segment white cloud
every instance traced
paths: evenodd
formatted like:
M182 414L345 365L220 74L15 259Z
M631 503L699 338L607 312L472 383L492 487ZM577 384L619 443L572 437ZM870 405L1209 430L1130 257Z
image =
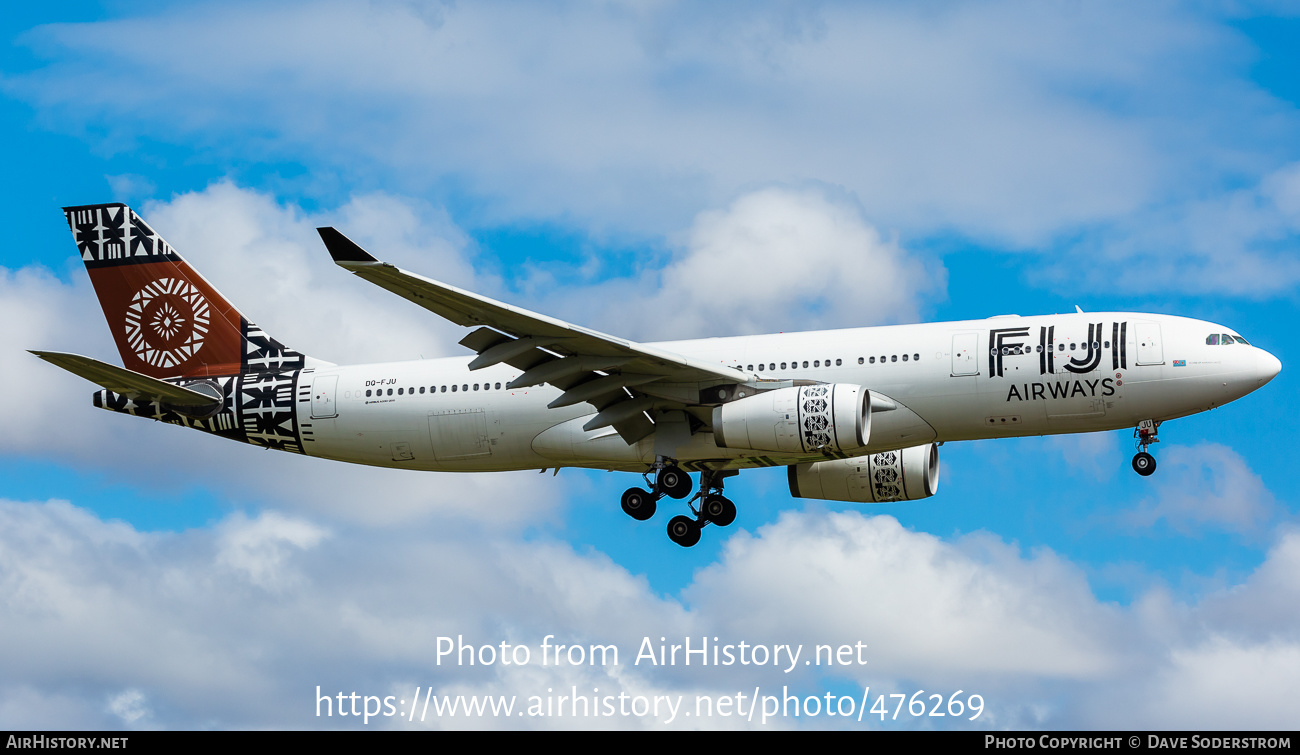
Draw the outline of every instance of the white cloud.
M756 538L741 535L729 540L721 562L699 574L685 597L702 611L723 619L723 633L786 637L819 637L838 643L870 642L872 666L855 674L861 680L882 673L893 679L918 678L959 682L976 676L1029 675L1041 677L1089 678L1113 673L1121 657L1113 643L1121 628L1118 612L1094 603L1082 573L1047 551L1027 559L992 536L971 536L955 544L903 529L891 516L865 518L852 513L811 516L787 514ZM784 607L779 612L764 609L770 603Z
M1055 286L1131 292L1163 290L1186 294L1267 298L1287 293L1300 283L1300 259L1296 254L1296 241L1300 234L1300 163L1290 163L1264 173L1254 185L1135 213L1093 234L1061 256L1060 263L1044 268L1034 276Z
M358 726L357 720L312 716L315 690L412 698L416 685L443 694L485 695L608 694L719 695L760 686L765 693L817 694L858 684L891 691L957 689L983 694L987 708L980 726L1113 727L1287 727L1300 641L1295 629L1297 533L1285 533L1254 576L1194 604L1179 604L1160 594L1125 608L1096 601L1077 567L1046 550L1027 556L987 533L949 541L903 529L893 518L844 513L791 513L754 533L737 533L678 599L662 597L604 555L552 542L473 537L429 526L350 530L321 538L322 525L286 513L230 518L211 527L177 534L142 534L61 503L1 503L0 519L0 722L52 720L51 708L63 712L62 725ZM723 642L820 644L867 643L869 663L824 673L799 665L791 675L770 666L652 667L632 663L641 640L717 637ZM224 568L233 531L237 538L295 542L277 553L273 569L298 574L298 581L272 593L249 583L249 572ZM422 727L664 727L664 717L426 719ZM472 646L522 643L531 647L529 666L462 666L437 656L438 637L461 638ZM615 644L621 649L620 666L540 664L540 642L549 633L553 644ZM745 720L678 718L673 727L750 726ZM845 722L781 719L773 727ZM372 726L415 725L389 716Z
M133 725L149 716L151 712L147 705L147 700L141 691L135 689L127 689L118 694L111 697L108 704L109 711L121 719L123 723L129 726Z
M586 288L578 294L570 290L554 291L541 306L579 322L641 340L751 334L917 321L924 302L943 295L947 273L938 264L925 265L893 241L882 238L853 202L823 190L774 187L742 195L724 209L702 211L682 238L677 254L660 267L644 266L631 277L613 279Z
M312 548L329 534L324 530L308 523L287 518L273 512L267 512L251 522L239 514L225 523L218 537L216 563L246 576L253 584L273 592L283 592L302 583L300 576L288 569L287 562L292 554L290 548L304 550Z
M1117 467L1115 461L1118 455L1116 444L1117 433L1112 432L1096 432L1048 436L1045 446L1061 455L1066 464L1098 480L1107 480L1112 478Z
M681 3L535 5L505 2L427 7L382 2L181 6L123 19L42 27L26 39L51 65L6 80L7 88L62 123L109 123L109 143L125 149L136 136L200 142L222 152L302 160L367 181L380 169L384 185L415 191L450 182L490 201L481 220L558 219L589 228L659 233L682 227L700 206L718 206L757 186L813 180L844 187L887 227L961 232L990 242L1027 246L1176 197L1204 196L1228 174L1266 164L1251 139L1272 140L1264 121L1288 118L1287 110L1240 73L1250 48L1242 37L1199 8L1102 3L1058 7L1014 2L910 6L840 3L795 7L780 2L732 8ZM120 39L149 39L150 45L121 45Z
M1205 527L1214 527L1240 533L1255 533L1275 513L1274 497L1240 455L1230 448L1216 443L1205 442L1194 446L1175 446L1166 450L1160 461L1162 469L1155 498L1145 500L1122 518L1129 525L1136 528L1150 527L1162 520L1179 532L1190 532Z

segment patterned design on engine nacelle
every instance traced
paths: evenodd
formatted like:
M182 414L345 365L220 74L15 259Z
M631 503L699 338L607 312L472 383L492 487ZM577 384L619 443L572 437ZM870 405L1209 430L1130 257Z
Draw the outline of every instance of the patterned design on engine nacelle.
M832 456L852 455L865 449L870 437L870 391L861 386L845 384L817 384L771 390L715 407L712 419L715 445L722 448L770 451L798 456L821 454Z
M938 453L936 444L927 444L852 458L821 461L788 466L788 479L791 493L793 497L868 503L921 499L934 495L938 485Z
M830 387L825 385L800 387L800 412L802 423L803 444L805 450L827 448L831 446L832 442Z
M903 474L901 466L902 456L901 451L888 451L868 456L871 484L874 500L879 501L887 501L898 500L903 497Z

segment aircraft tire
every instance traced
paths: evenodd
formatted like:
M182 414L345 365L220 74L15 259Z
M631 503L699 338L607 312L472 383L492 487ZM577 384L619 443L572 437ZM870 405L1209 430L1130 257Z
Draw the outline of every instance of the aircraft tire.
M690 476L674 465L665 467L660 471L657 480L657 488L664 494L676 499L683 499L689 495L693 486Z
M699 524L687 516L679 515L670 520L667 529L669 538L675 543L683 547L691 547L698 543L701 533L701 529Z
M737 512L735 505L728 499L719 495L709 495L704 498L702 509L703 516L713 524L725 527L734 522Z
M631 517L639 521L644 521L649 519L655 514L657 506L653 494L643 489L634 487L629 489L622 495L621 504L623 511Z
M1149 476L1154 473L1157 465L1154 457L1150 454L1146 452L1139 452L1133 457L1132 464L1134 471L1143 476Z

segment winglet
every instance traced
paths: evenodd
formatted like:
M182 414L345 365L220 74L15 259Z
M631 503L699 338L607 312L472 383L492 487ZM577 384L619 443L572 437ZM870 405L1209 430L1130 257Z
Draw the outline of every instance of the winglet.
M327 249L336 263L367 263L379 261L333 227L319 227L318 232Z

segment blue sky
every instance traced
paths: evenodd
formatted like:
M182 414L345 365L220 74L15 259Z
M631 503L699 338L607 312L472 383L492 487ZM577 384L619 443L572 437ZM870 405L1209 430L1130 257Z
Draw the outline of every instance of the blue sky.
M808 692L963 690L984 695L986 713L961 727L1292 727L1300 666L1300 550L1290 429L1297 417L1290 339L1300 275L1299 18L1273 4L1135 7L1122 3L752 4L731 8L670 3L452 4L72 3L5 14L0 69L10 242L0 247L0 375L7 427L0 444L0 724L16 728L353 727L356 720L314 716L315 686L382 696L431 685L441 694L527 694L558 685L689 696L787 684ZM1164 312L1225 323L1280 358L1284 370L1270 385L1234 404L1162 427L1155 477L1133 475L1128 433L947 444L938 496L882 508L789 499L783 470L753 470L728 485L741 517L688 552L666 541L661 519L635 524L614 503L635 477L594 471L458 476L371 470L270 453L92 409L89 386L23 353L41 347L118 360L58 207L113 200L130 202L227 296L286 344L339 364L456 355L461 331L334 268L311 229L336 224L376 254L413 270L556 316L643 340L1084 310ZM450 669L434 662L438 635L538 643L543 635L634 648L643 636L711 636L755 642L869 642L867 668L787 675L768 669ZM566 718L378 720L365 727L735 727L736 720ZM843 723L802 717L765 725L816 728ZM936 724L902 719L872 725L922 729Z

